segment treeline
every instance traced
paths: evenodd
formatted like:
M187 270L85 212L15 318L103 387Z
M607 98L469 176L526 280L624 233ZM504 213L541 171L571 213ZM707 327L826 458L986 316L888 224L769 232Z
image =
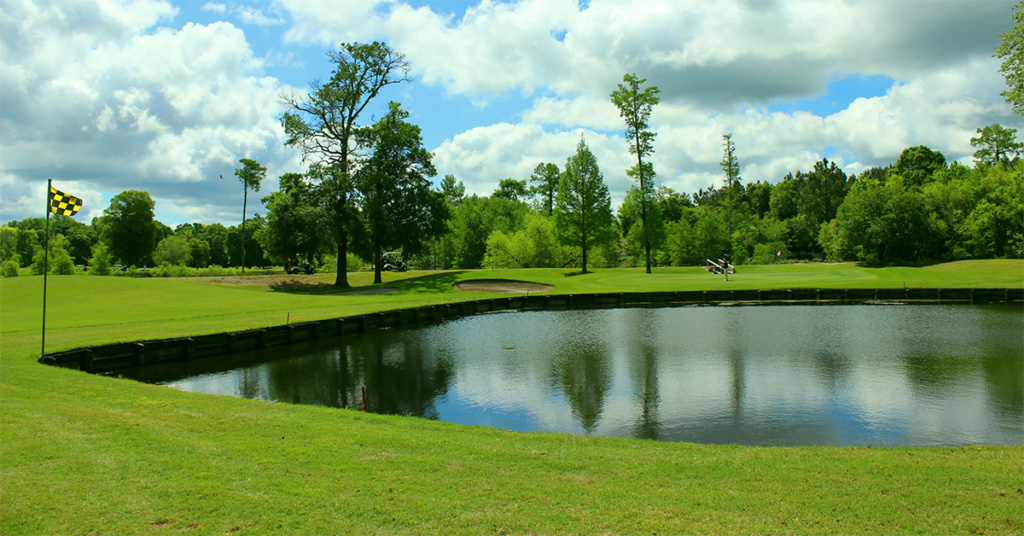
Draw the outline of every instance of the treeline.
M824 158L809 170L788 174L776 183L742 183L737 172L721 184L689 194L657 187L647 213L654 266L693 266L728 253L735 264L763 264L798 259L862 262L877 265L987 258L1024 258L1024 163L1006 158L969 168L958 163L947 164L942 154L922 146L907 148L893 165L852 176ZM424 269L546 267L582 267L584 251L566 218L579 213L571 206L567 178L579 175L578 162L588 161L606 220L591 227L587 264L592 267L643 266L644 256L637 187L632 188L613 219L596 160L582 141L563 169L552 163L540 163L528 180L505 179L490 196L465 195L464 184L449 174L434 193L443 207L434 212L449 215L441 228L421 229L417 249L406 252L412 267ZM288 173L280 178L280 190L263 198L268 214L247 219L243 235L241 226L193 223L171 228L154 219L154 201L147 192L127 191L115 196L103 214L87 225L65 216L52 216L49 261L51 273L74 273L76 264L101 275L123 267L156 267L156 275L188 275L181 267L221 272L212 267L241 267L244 254L246 267L277 266L303 259L322 269L333 269L337 261L330 220L309 201L308 177ZM21 266L42 273L45 219L32 218L0 226L0 261L4 261L6 275ZM347 265L350 271L375 261L371 256L391 243L372 248L368 231L350 232ZM358 210L351 216L357 219L371 216ZM727 139L725 169L732 141Z
M958 163L947 164L942 153L920 146L906 149L892 166L869 169L857 176L848 175L833 162L823 159L809 170L788 174L776 183L758 182L743 184L737 176L689 195L664 187L657 188L647 217L656 266L693 266L728 253L734 263L764 264L795 259L862 262L874 265L985 258L1024 258L1024 171L1018 161L1006 161L969 168ZM530 183L506 179L490 197L454 197L450 233L432 243L418 264L432 268L487 268L561 266L578 266L579 252L556 241L556 223L549 210L548 177L555 165L547 163L538 165ZM615 239L602 243L590 262L596 266L643 266L644 257L637 188L632 188L617 213ZM455 178L448 176L445 183L454 184Z
M77 267L88 267L92 274L103 275L121 271L127 272L145 268L160 268L154 275L189 275L183 268L207 269L207 273L224 273L217 268L241 267L244 243L246 266L263 266L268 263L261 246L254 238L266 224L259 214L246 221L245 240L239 226L227 227L219 223L211 224L196 223L179 225L174 229L154 219L155 202L148 192L129 190L116 195L103 215L86 224L67 216L51 215L48 264L51 274L74 274ZM4 265L3 276L16 275L19 267L30 267L33 275L43 272L46 222L42 217L10 222L0 228L0 260Z

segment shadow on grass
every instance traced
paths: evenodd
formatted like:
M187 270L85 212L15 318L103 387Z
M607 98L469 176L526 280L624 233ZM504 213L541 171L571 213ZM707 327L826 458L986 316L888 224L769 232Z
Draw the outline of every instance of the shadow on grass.
M453 285L458 281L459 275L465 272L459 271L451 271L410 278L392 282L392 286L397 282L399 289L398 293L434 293L451 292Z
M267 287L274 292L278 292L304 294L320 294L342 290L342 287L336 287L330 283L311 281L306 281L298 279L291 280L272 283Z

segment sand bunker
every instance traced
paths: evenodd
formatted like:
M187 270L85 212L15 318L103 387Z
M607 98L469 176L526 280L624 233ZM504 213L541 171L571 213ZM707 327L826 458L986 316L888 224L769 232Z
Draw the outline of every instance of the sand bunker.
M522 281L501 279L478 279L457 282L453 286L454 289L466 291L487 292L514 293L519 293L540 292L552 290L554 287L550 285L541 284Z

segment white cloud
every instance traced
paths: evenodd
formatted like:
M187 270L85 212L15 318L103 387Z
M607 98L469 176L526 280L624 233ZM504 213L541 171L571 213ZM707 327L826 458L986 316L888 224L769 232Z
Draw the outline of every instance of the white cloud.
M69 23L70 16L89 7L85 2L66 0L41 11L28 3L4 6L3 43L19 53L2 55L0 135L4 148L3 170L5 195L0 203L0 219L17 217L25 198L14 192L27 191L7 184L37 184L43 177L80 182L83 191L104 192L110 195L129 189L146 189L156 198L177 197L181 206L207 206L206 220L214 215L209 200L228 185L212 181L221 173L231 173L240 157L253 156L275 168L295 161L291 151L283 148L283 133L275 118L282 112L278 99L281 83L261 75L262 64L253 55L242 31L227 23L204 25L188 23L178 29L152 26L176 12L168 6L151 2L125 3L125 12L113 17L98 17L88 26ZM10 16L22 16L30 36L12 30ZM33 47L20 47L22 40L31 37L37 40ZM92 7L102 13L108 2L98 0ZM181 191L181 183L196 185Z
M204 4L201 8L202 11L212 12L216 13L223 14L227 13L228 9L226 4L222 3L216 3L210 2Z

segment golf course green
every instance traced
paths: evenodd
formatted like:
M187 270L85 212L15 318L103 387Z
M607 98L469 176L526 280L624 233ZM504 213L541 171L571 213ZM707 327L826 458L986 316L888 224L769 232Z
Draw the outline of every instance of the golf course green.
M281 404L190 393L40 364L43 277L16 277L0 281L0 534L913 534L1024 534L1024 445L944 448L795 447L787 448L689 444L506 431L312 406ZM382 287L396 289L383 294L370 284L372 273L350 273L353 293L332 287L333 275L218 279L49 276L45 350L53 352L106 343L198 335L500 296L454 288L457 282L478 279L510 279L552 286L551 294L736 289L838 288L1024 288L1024 261L988 260L915 267L872 268L821 264L742 266L727 282L698 268L598 270L589 274L557 269L387 273Z

